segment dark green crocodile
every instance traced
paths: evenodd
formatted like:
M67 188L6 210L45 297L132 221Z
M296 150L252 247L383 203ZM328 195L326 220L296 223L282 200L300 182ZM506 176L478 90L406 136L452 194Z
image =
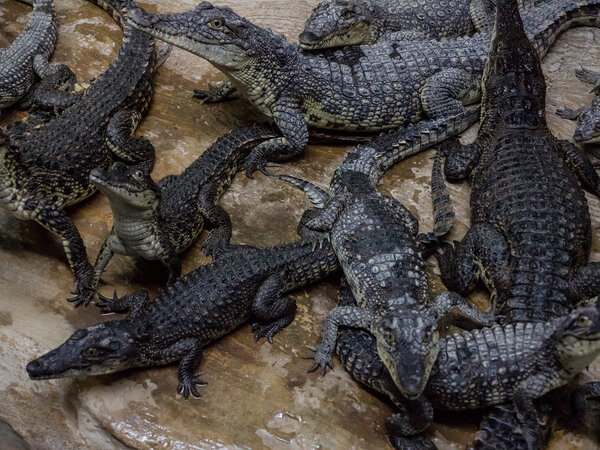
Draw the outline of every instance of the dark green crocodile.
M92 375L114 372L133 367L157 366L179 361L179 393L199 397L196 386L202 384L194 373L198 366L205 346L237 328L250 318L254 319L253 329L257 339L264 336L271 342L273 336L292 322L296 311L295 301L282 295L291 290L312 283L339 269L335 254L329 242L314 248L312 244L294 243L263 249L241 246L232 247L220 255L214 263L202 266L186 274L169 286L154 301L150 301L146 290L111 300L102 297L99 305L104 312L129 312L127 317L78 330L62 345L28 364L27 371L32 379L59 378L83 374Z
M48 59L54 50L57 37L57 22L51 0L19 0L33 6L33 11L25 28L9 48L0 49L0 111L18 102L28 93L35 81L36 75L43 78L51 73L53 69L48 63Z
M160 260L169 270L169 280L174 281L181 273L181 262L178 255L190 246L202 232L205 223L214 228L203 243L206 253L215 256L228 247L231 234L231 222L228 214L218 203L222 194L230 185L235 174L239 170L252 147L264 140L278 134L272 126L241 127L219 139L180 175L168 175L156 184L147 172L136 167L117 162L109 169L97 168L91 171L90 178L93 184L108 197L113 214L113 227L101 249L94 267L94 279L90 289L95 290L106 266L115 253L139 257L149 260Z
M361 330L341 329L336 350L346 370L360 383L390 398L401 412L394 414L386 424L386 431L393 446L399 449L433 447L430 443L414 437L430 426L434 410L466 410L501 404L513 401L517 406L519 426L525 431L538 428L540 418L532 402L546 393L566 384L589 365L600 354L600 303L579 308L568 315L548 322L507 324L453 335L440 340L439 356L432 369L423 397L409 402L401 394L377 353L377 346L373 335ZM501 446L497 448L516 448Z
M369 330L376 337L378 353L402 394L411 399L419 397L425 387L430 370L437 356L439 336L436 322L450 313L470 325L490 325L493 321L493 314L481 313L459 295L445 292L432 301L425 269L428 264L422 255L417 235L419 226L415 217L398 201L377 191L377 182L394 163L434 143L423 139L424 131L435 130L436 139L442 140L456 128L461 129L460 120L449 125L440 120L437 124L426 123L410 126L401 132L389 133L351 151L334 173L328 193L306 181L287 176L279 176L305 191L317 207L304 212L299 229L301 236L308 241L327 232L347 280L342 295L356 298L356 306L343 306L334 309L327 314L322 340L313 357L315 361L310 371L320 368L323 374L331 363L339 326L347 326ZM452 226L454 215L450 207L441 172L440 161L435 159L432 181L436 223L434 227L436 237L446 234ZM398 145L399 135L403 140L403 145ZM478 115L476 108L471 114Z
M142 138L133 138L133 133L139 121L149 106L152 97L154 76L160 62L157 58L153 38L130 27L125 27L124 42L116 58L82 95L64 91L51 92L45 99L59 102L65 109L46 123L23 132L21 125L6 129L10 143L5 138L0 147L0 202L19 219L36 221L61 238L75 281L75 296L69 300L77 306L88 303L93 291L89 288L94 276L81 235L65 212L65 208L81 201L94 193L96 189L89 179L90 172L97 167L107 168L117 159L134 163L144 162L147 171L153 165L154 149L148 141ZM93 1L109 12L122 24L122 7L134 5L128 0Z
M310 50L338 47L349 45L372 45L382 40L392 40L434 38L454 38L473 34L475 30L482 31L493 25L493 9L483 0L437 0L433 1L413 0L400 2L393 0L324 0L312 12L299 38L300 45L303 49Z
M600 180L590 162L582 151L569 142L556 139L549 131L545 117L546 86L537 52L524 32L515 1L504 1L498 11L489 58L483 78L482 124L475 142L467 146L461 146L455 141L448 143L446 149L445 173L450 180L471 177L471 227L461 242L454 246L447 244L444 253L438 257L443 281L448 288L465 295L473 288L478 279L482 279L490 291L497 310L509 322L544 322L567 314L580 302L597 296L600 291L599 263L587 264L591 245L591 222L585 195L580 183L596 195L600 195ZM503 411L490 412L490 420L500 423L508 421ZM535 440L533 428L529 426L524 437L528 444ZM495 414L504 418L497 422ZM518 430L518 420L512 421ZM486 424L483 429L494 428ZM489 439L496 438L488 433Z
M263 142L253 150L247 173L263 168L265 159L273 155L290 155L303 151L308 137L308 126L351 131L376 131L395 128L419 121L426 117L431 119L444 118L465 112L463 105L477 102L480 96L481 77L487 56L491 33L478 33L471 37L452 40L415 40L364 46L349 46L334 50L306 54L269 30L258 27L226 7L217 7L205 1L189 12L169 14L152 14L138 8L130 11L129 22L136 27L206 59L227 75L230 81L217 92L209 93L212 101L225 98L235 90L274 120L283 136ZM526 30L542 56L561 32L571 26L598 23L598 0L549 0L526 11Z

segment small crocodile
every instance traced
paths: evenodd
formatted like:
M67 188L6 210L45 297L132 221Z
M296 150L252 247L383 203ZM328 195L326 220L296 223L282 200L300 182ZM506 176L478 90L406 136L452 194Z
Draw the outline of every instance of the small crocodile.
M102 246L94 267L94 279L90 289L96 290L100 277L114 253L140 257L150 260L160 260L169 270L169 283L181 275L181 262L178 255L190 246L199 236L206 222L214 229L203 243L206 253L214 256L227 248L231 234L231 223L229 215L218 203L223 192L228 188L252 146L278 133L273 127L254 126L239 128L220 138L180 175L167 175L156 184L147 172L132 165L128 166L118 161L110 169L96 168L90 174L91 182L108 197L113 214L113 228Z
M465 112L463 104L478 102L482 76L492 32L478 33L471 37L452 40L416 40L360 46L349 46L334 50L306 54L280 36L275 36L270 30L261 28L236 14L229 7L217 7L205 2L185 13L153 14L135 7L129 14L129 24L204 58L227 75L230 81L215 92L208 93L212 101L226 98L237 90L263 113L272 118L283 135L259 144L250 155L247 173L264 169L264 159L274 154L295 155L304 149L308 136L308 127L354 131L376 131L396 128L428 118L445 118ZM571 26L598 23L598 0L550 0L527 10L526 30L540 52L544 54L560 33Z
M462 241L454 246L447 244L442 255L438 255L443 282L450 289L465 295L473 288L478 279L482 279L490 291L497 310L509 322L543 322L567 314L582 301L596 297L600 291L600 263L587 264L591 245L591 221L582 185L598 196L600 192L600 179L585 154L571 143L556 139L548 129L545 117L546 86L537 51L527 38L518 11L516 0L502 0L499 4L491 49L483 78L482 124L474 144L462 146L455 140L444 144L446 154L445 171L447 178L456 180L471 176L471 227ZM534 429L523 429L525 439L531 444ZM504 412L492 412L491 417L497 414L507 420Z
M291 290L315 282L340 268L330 243L315 247L311 244L292 243L264 249L241 246L232 247L219 256L214 263L202 266L186 274L167 287L152 303L145 290L110 300L102 296L99 305L104 312L129 312L127 317L78 330L62 345L28 364L27 371L32 379L59 378L83 374L94 375L119 371L134 367L157 366L179 361L179 392L185 397L200 397L196 387L202 384L194 373L200 362L203 348L210 343L235 329L251 318L255 320L253 327L256 338L265 337L272 342L272 337L292 322L296 311L295 301L282 295Z
M392 0L325 0L314 9L306 23L303 31L299 36L299 42L302 49L311 50L338 47L349 45L369 45L377 43L381 39L399 40L409 38L455 38L461 36L471 35L476 31L483 31L485 27L493 25L493 21L490 17L490 8L485 5L485 0L460 0L434 1L416 0L399 2Z
M433 410L466 410L507 403L513 401L517 406L519 422L525 428L536 427L539 419L533 401L548 392L566 384L589 365L600 354L600 303L579 308L566 316L546 322L510 324L455 334L440 340L439 356L433 367L423 396L410 402L402 396L382 361L377 354L377 345L373 336L363 330L341 329L336 350L346 370L360 383L390 398L401 412L394 414L386 424L386 431L391 443L397 448L412 448L410 437L423 432L433 420Z
M21 126L7 127L8 140L0 143L0 202L20 220L34 220L61 238L75 281L75 297L69 299L77 306L88 303L93 293L89 286L93 278L93 268L89 262L83 241L78 231L65 212L66 207L84 200L96 191L89 179L90 172L97 167L109 167L115 159L136 163L145 162L147 169L151 168L154 158L154 148L146 139L133 137L133 131L149 106L153 92L154 75L161 61L157 58L153 38L130 27L125 27L124 42L116 58L82 95L65 91L49 92L45 100L59 102L64 111L38 127L33 127L24 134ZM119 23L123 24L122 7L133 6L133 2L91 0L113 15ZM11 140L11 129L15 133Z
M600 143L600 72L595 72L584 68L576 70L576 77L583 82L594 85L592 91L596 96L591 103L576 110L565 108L558 110L557 113L560 117L571 120L576 120L577 124L573 139L575 142L583 144L592 143ZM595 152L596 156L600 155L600 153Z
M344 284L342 295L355 297L357 305L335 308L327 314L322 340L313 357L315 361L309 372L321 368L322 374L330 366L339 326L347 326L369 330L376 337L378 352L399 389L405 397L413 399L422 394L431 368L437 356L439 336L436 322L450 313L470 325L490 325L493 321L493 314L480 312L460 296L446 292L431 302L426 272L427 263L421 253L418 240L418 221L399 201L377 192L376 184L386 170L399 160L432 144L422 144L422 130L434 129L430 124L419 124L408 128L401 133L390 133L350 152L334 173L328 193L306 181L287 176L278 177L304 190L317 207L305 211L299 227L299 233L306 241L327 232L349 285ZM439 157L434 164L433 193L436 214L435 235L440 236L448 232L452 225L454 215L451 210L442 177ZM450 128L439 129L438 139L443 139ZM403 136L404 146L397 145L398 134Z
M52 73L53 68L48 64L48 59L53 52L57 37L57 22L51 0L19 0L33 6L33 11L26 26L9 48L0 49L0 111L18 102L28 93L34 83L36 74L42 78Z

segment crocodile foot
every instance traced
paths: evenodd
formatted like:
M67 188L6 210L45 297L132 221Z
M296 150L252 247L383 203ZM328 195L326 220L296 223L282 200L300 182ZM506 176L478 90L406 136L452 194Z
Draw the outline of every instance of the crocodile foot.
M94 304L100 309L102 314L120 313L124 312L129 309L123 305L123 300L117 296L117 292L115 289L112 299L104 296L98 292L98 297L99 301Z
M321 346L317 348L309 346L306 347L315 352L316 353L302 358L315 360L313 364L308 370L309 373L313 372L320 368L321 370L321 374L323 377L326 373L327 367L333 370L333 364L330 353L323 350Z
M253 175L256 171L260 171L262 173L267 176L272 176L266 169L267 165L267 160L263 153L259 148L255 148L248 156L245 161L244 164L245 173L248 178L253 179Z
M190 395L194 398L197 399L201 397L201 396L195 386L206 386L208 383L199 380L198 376L203 373L199 373L189 377L187 377L180 381L178 388L178 394L181 394L186 400Z
M273 344L273 337L278 333L287 327L291 322L293 318L284 317L274 321L268 322L254 322L252 325L252 330L254 333L255 342L256 341L263 337L266 337L269 343Z
M75 307L83 306L87 306L90 302L93 296L95 290L91 287L93 279L93 271L91 267L85 270L83 275L77 275L75 282L74 291L71 293L75 296L67 299L67 301L73 303Z
M194 89L193 93L193 97L200 100L204 103L208 104L222 102L228 97L222 95L222 86L218 86L208 83L208 90Z

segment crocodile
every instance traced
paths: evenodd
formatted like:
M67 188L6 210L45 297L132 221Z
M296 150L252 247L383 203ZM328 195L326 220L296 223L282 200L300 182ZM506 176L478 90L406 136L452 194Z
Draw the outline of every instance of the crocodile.
M33 6L33 11L25 28L12 44L8 48L0 49L0 115L2 110L15 104L25 96L34 84L36 75L42 78L52 73L53 69L47 60L53 52L57 38L57 22L51 0L19 0Z
M455 139L442 144L442 151L446 154L445 173L450 181L471 177L471 227L460 243L442 245L443 253L438 255L442 281L450 289L466 296L480 278L491 293L496 310L510 323L543 322L567 314L582 301L597 297L600 290L600 263L588 263L591 244L591 222L583 186L598 197L600 193L600 179L584 153L570 142L557 140L548 129L545 117L546 86L537 51L527 38L519 14L516 0L504 0L499 4L489 57L483 77L482 123L475 142L463 147ZM525 437L531 445L533 429L524 429ZM489 413L493 422L495 413L507 419L503 411Z
M432 445L415 437L429 426L433 419L434 410L468 410L503 404L513 401L517 406L519 423L526 429L535 428L540 420L533 401L548 392L566 384L595 359L600 352L600 303L579 308L565 316L545 322L518 323L501 325L454 334L440 340L439 356L433 367L423 395L416 400L410 401L403 397L378 354L375 339L369 332L347 328L340 330L336 351L346 370L361 384L388 397L399 410L386 423L386 432L393 446L402 449L413 448L416 440L421 447Z
M97 188L108 197L114 220L111 231L101 248L94 267L94 278L90 288L96 290L100 277L114 253L140 257L150 260L159 260L168 268L170 283L181 275L181 261L178 255L190 246L199 236L206 222L214 229L203 243L206 253L214 256L227 248L231 235L231 221L229 215L218 203L220 197L229 186L252 146L277 134L276 130L269 126L240 127L220 138L180 175L167 175L156 184L147 172L135 166L116 161L110 169L98 168L91 171L90 179Z
M595 72L584 68L576 70L576 77L583 82L594 85L592 92L597 96L587 105L585 105L576 110L571 109L566 107L558 110L557 114L563 118L576 121L577 124L573 139L576 143L585 144L596 143L600 143L600 72ZM600 152L594 152L596 156L600 155Z
M476 31L484 31L486 26L493 25L489 7L484 0L463 0L431 1L417 0L402 2L390 0L379 1L369 0L325 0L315 7L306 23L303 31L299 36L300 47L306 50L311 50L354 45L372 45L383 39L399 40L410 38L453 38L472 34Z
M378 180L395 162L428 146L421 142L422 131L433 129L432 124L419 124L397 133L388 133L350 152L334 173L328 193L305 180L283 175L278 177L305 191L316 206L304 213L298 231L305 241L323 237L323 232L330 238L345 276L341 295L354 297L358 305L335 308L327 314L321 343L313 354L314 363L309 371L320 369L324 375L328 366L332 367L331 357L333 353L339 326L348 326L369 330L376 338L379 354L404 397L414 399L422 394L429 372L437 356L439 336L437 322L445 316L454 317L469 325L490 325L493 321L493 314L480 312L460 296L447 292L438 296L433 302L430 298L426 270L428 264L421 254L419 240L429 242L430 238L418 236L418 221L398 200L379 193L376 187ZM433 194L436 213L435 235L440 236L448 232L452 225L453 215L442 177L439 157L433 167ZM438 125L440 140L450 128L443 129ZM400 134L404 140L404 146L396 143Z
M322 245L292 243L261 249L244 246L233 246L223 253L212 263L200 267L186 274L167 287L154 301L150 301L146 290L111 299L101 296L98 304L104 312L129 312L126 317L75 331L62 345L28 364L27 369L30 377L37 380L81 375L95 375L119 371L134 367L158 366L180 361L178 392L184 396L200 397L196 387L201 383L194 373L199 364L205 346L235 329L251 318L255 320L253 327L256 339L266 337L271 343L274 335L289 325L295 316L296 308L295 301L282 295L291 290L315 282L340 268L331 245L326 242Z
M283 135L259 144L250 155L247 173L264 169L264 160L273 155L297 154L305 148L309 127L355 131L378 131L391 129L417 122L426 117L430 119L444 118L464 112L464 105L479 101L481 76L487 56L491 35L489 31L454 40L416 40L350 47L307 54L300 51L297 46L239 16L227 7L218 7L204 1L191 11L169 14L151 14L137 7L129 12L129 24L206 59L228 76L230 82L207 94L214 101L228 98L235 90L274 121ZM598 16L598 0L549 0L538 7L528 8L526 16L526 30L542 56L562 31L574 25L596 25Z
M88 303L93 292L89 287L94 275L82 238L64 208L84 200L96 191L89 179L90 172L97 167L108 167L117 159L146 166L149 171L154 161L154 147L145 139L132 137L137 124L149 106L153 92L153 83L156 70L168 53L168 47L157 57L153 39L146 34L125 25L124 30L124 42L116 58L82 95L65 91L50 92L45 99L59 102L65 109L47 122L24 133L16 133L11 141L11 126L5 130L8 136L0 139L0 202L18 219L36 221L61 239L75 282L74 297L68 299L77 306ZM122 7L134 5L132 1L104 0L91 1L112 14L119 24L124 25Z

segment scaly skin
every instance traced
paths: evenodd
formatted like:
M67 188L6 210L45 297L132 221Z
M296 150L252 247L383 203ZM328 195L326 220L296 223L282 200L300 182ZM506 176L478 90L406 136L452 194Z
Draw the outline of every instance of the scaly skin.
M87 90L84 96L62 91L49 92L45 99L59 102L64 111L41 126L24 131L19 126L13 127L14 137L10 146L6 139L0 145L0 202L19 219L36 221L61 238L75 281L75 296L70 300L77 306L88 302L93 292L89 287L94 275L81 236L63 208L79 202L93 194L96 189L89 179L90 172L96 167L107 168L117 159L135 163L145 162L146 170L152 167L154 152L152 145L142 138L133 139L133 133L139 121L148 108L153 92L153 84L157 63L153 38L127 26L125 31L124 42L116 58ZM128 1L124 3L112 1L96 3L112 14L122 24L121 7L133 4ZM11 127L6 131L11 139Z
M583 152L568 142L556 139L547 128L545 117L545 98L546 86L537 53L524 32L515 1L507 1L499 7L491 49L483 80L482 125L475 143L463 147L454 143L447 148L445 171L448 178L461 179L470 176L472 181L471 202L471 227L462 242L453 247L448 244L444 253L438 257L443 280L447 287L466 295L480 278L491 291L498 311L509 322L543 322L567 314L581 301L597 296L600 291L598 264L587 265L591 242L591 223L585 196L579 181L597 196L600 191L600 179ZM518 430L513 433L514 447L540 445L536 424L530 424L532 428L522 429L526 443L518 444ZM511 422L505 411L492 411L486 429ZM477 446L493 448L494 435L486 434ZM512 422L517 430L519 423L514 414Z
M431 444L413 436L427 428L433 418L433 410L466 410L501 404L514 401L517 406L519 424L525 428L536 427L538 419L533 401L550 391L566 384L595 359L600 352L600 304L579 308L568 315L548 322L511 324L455 334L441 340L439 354L422 397L414 401L408 401L402 397L389 373L377 355L375 339L368 332L346 329L341 330L336 349L344 367L358 381L368 387L389 397L402 412L393 415L386 425L388 436L395 447L404 449L418 446L431 448Z
M473 34L476 28L474 23L482 24L494 21L483 17L487 14L484 0L450 0L446 2L416 0L399 2L391 0L324 0L312 12L298 41L303 49L311 50L345 46L346 45L371 45L386 39L395 40L410 38L454 38ZM471 20L472 13L478 20ZM480 26L477 31L483 31Z
M582 144L600 143L600 73L582 68L576 71L576 75L579 80L594 86L592 92L597 95L590 103L576 110L565 108L558 110L557 114L563 118L576 121L577 125L573 138L575 142ZM596 157L600 154L596 150Z
M433 119L444 118L464 112L463 104L475 103L480 97L480 83L491 36L489 32L455 40L415 40L366 46L349 46L333 51L305 54L270 31L258 27L226 7L216 7L206 2L187 12L172 14L152 14L137 8L130 12L129 22L136 27L206 59L227 75L231 83L223 88L227 96L235 89L265 114L272 117L283 135L258 145L251 155L247 172L263 169L265 158L284 157L301 152L306 144L308 136L307 126L330 129L378 131L418 122L426 117ZM539 51L543 55L560 33L571 26L597 23L599 0L549 0L538 7L529 9L526 18L527 30Z
M461 297L446 292L433 301L429 298L429 288L425 271L427 264L421 253L417 236L418 223L415 217L401 204L394 199L380 194L376 188L377 181L389 167L399 160L435 143L435 138L442 140L454 129L438 125L433 141L422 143L422 129L435 129L431 124L423 125L419 124L399 133L390 133L352 151L336 170L331 182L329 195L307 182L289 177L279 176L304 190L318 207L304 213L298 232L307 240L323 233L328 233L348 283L341 295L356 298L356 306L340 306L327 314L322 340L313 357L315 361L309 372L320 368L324 374L327 366L332 366L331 359L340 325L368 330L376 337L379 354L402 394L409 399L419 398L424 388L431 368L437 356L439 336L436 322L450 312L471 325L490 325L494 315L479 312ZM440 210L435 215L438 222L435 228L438 235L443 235L451 228L454 215L449 206L444 183L436 178L433 183L434 191L434 205ZM434 175L441 177L440 161L436 160ZM397 144L398 135L404 136L403 146ZM453 125L460 130L460 121Z
M10 47L0 50L0 111L18 102L31 88L35 80L36 74L42 78L52 73L53 69L48 63L48 59L54 50L57 37L57 22L52 5L52 0L38 0L28 1L20 0L33 6L33 11L30 16L28 24Z
M100 277L114 253L161 261L169 270L169 283L181 275L181 261L178 255L189 247L200 235L206 222L213 230L203 244L207 254L215 256L227 248L231 234L231 222L228 214L218 203L221 196L230 185L236 172L240 169L251 148L266 139L277 135L275 128L255 126L239 128L219 139L209 148L180 175L168 175L156 183L143 170L117 162L108 170L97 168L91 171L90 178L93 184L108 197L113 214L113 228L102 246L94 267L94 279L90 289L96 290Z
M32 379L58 378L83 374L92 375L114 372L133 367L151 367L180 361L178 393L199 397L196 385L201 384L194 373L200 362L203 347L232 331L251 318L255 321L253 327L256 339L264 336L271 342L274 335L292 322L296 311L296 304L292 299L282 296L288 291L317 281L339 268L335 254L329 243L313 249L311 244L302 245L295 243L262 249L243 246L234 247L221 255L214 263L202 266L187 274L168 287L151 303L145 291L110 300L103 298L100 305L105 312L119 312L130 311L127 317L76 331L67 341L56 349L28 364L27 369Z

